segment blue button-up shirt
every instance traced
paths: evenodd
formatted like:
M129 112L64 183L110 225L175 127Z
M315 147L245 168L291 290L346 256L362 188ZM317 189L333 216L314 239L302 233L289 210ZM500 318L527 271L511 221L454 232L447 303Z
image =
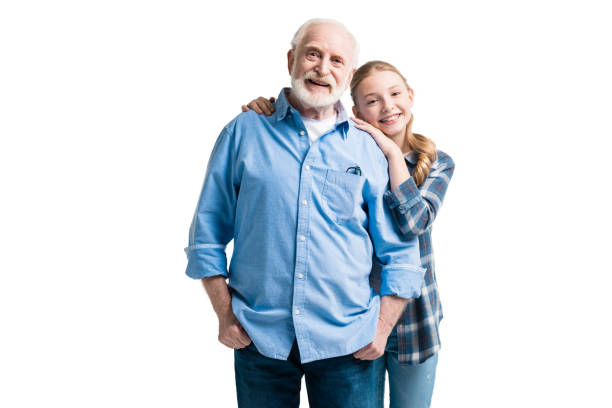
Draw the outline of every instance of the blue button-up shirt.
M368 281L373 258L382 265L380 294L410 298L419 296L424 272L420 264L417 238L401 238L383 195L388 188L387 162L371 136L353 126L341 104L337 104L338 118L335 127L311 144L300 114L288 103L284 89L277 99L275 113L271 116L259 115L252 111L240 114L223 129L212 151L203 187L191 227L189 241L187 275L196 279L220 275L228 277L234 313L262 355L278 359L287 359L293 343L297 338L302 363L350 354L371 342L375 337L380 300ZM228 273L225 246L234 239L233 255Z

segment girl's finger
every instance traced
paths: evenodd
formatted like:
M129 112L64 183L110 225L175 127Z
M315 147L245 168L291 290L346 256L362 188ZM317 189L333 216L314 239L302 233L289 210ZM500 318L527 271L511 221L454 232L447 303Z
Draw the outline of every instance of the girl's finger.
M372 137L377 138L378 136L378 135L374 128L370 125L360 125L358 128L363 130L369 133Z
M362 129L368 126L368 124L361 123L356 121L354 126L360 129Z
M363 121L359 119L355 119L357 120L354 120L355 124L355 127L357 127L361 129L365 128L372 129L373 127L372 125L367 122Z

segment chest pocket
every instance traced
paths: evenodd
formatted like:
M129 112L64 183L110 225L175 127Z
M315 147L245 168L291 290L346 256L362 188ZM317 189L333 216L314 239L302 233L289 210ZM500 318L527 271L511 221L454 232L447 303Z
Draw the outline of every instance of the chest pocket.
M328 169L326 172L325 181L322 195L324 200L331 211L335 216L336 222L340 224L352 217L356 209L361 207L362 201L362 190L365 178L358 175Z

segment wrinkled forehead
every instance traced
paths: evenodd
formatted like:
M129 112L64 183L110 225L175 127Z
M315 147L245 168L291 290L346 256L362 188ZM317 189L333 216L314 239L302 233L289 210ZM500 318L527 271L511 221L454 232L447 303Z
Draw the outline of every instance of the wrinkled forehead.
M348 59L352 59L355 46L352 36L343 28L333 24L324 23L314 24L307 29L298 47L301 48L312 46L319 48L323 47L330 52L341 55Z

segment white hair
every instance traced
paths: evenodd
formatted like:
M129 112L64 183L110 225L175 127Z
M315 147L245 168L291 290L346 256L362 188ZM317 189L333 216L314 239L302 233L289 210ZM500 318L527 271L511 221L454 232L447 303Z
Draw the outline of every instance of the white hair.
M319 18L315 18L307 21L299 27L290 43L292 50L296 50L298 46L301 42L308 28L313 25L320 24L331 24L336 26L340 28L347 33L352 40L354 45L353 48L352 64L352 68L357 68L358 57L359 49L359 45L356 39L353 35L343 24L336 20Z

